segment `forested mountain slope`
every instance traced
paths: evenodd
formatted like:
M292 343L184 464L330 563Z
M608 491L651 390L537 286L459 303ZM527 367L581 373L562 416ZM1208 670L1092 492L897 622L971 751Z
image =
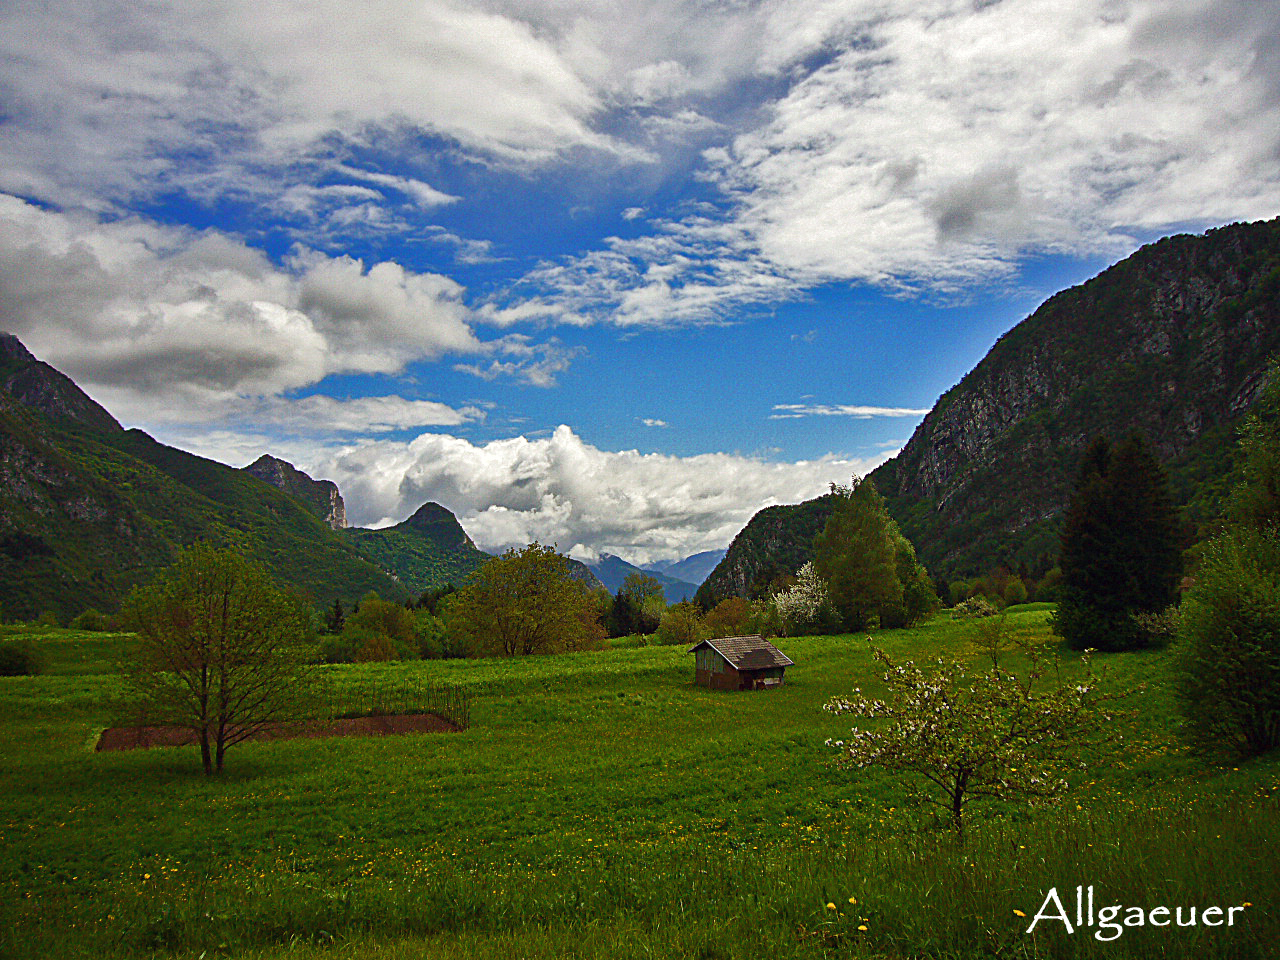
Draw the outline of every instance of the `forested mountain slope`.
M977 574L1000 564L1040 571L1054 562L1060 515L1068 499L1080 451L1093 435L1118 438L1135 429L1146 433L1170 470L1176 500L1185 507L1189 530L1214 515L1222 481L1230 467L1233 429L1260 390L1270 358L1280 352L1280 220L1227 226L1201 235L1177 235L1149 245L1084 284L1059 293L1000 339L974 370L939 400L898 456L871 473L892 514L933 574L948 577ZM754 517L700 595L706 603L744 590L768 563L808 559L810 523L791 522L789 510L811 517L818 501L789 508L771 508ZM767 515L774 545L761 556L754 529Z
M48 609L66 618L91 607L112 611L133 586L148 580L183 547L199 540L235 546L267 564L275 576L308 599L320 603L336 597L353 600L373 589L393 599L407 596L405 589L304 504L246 472L161 444L140 430L126 430L60 372L32 357L13 336L0 337L0 540L0 616L29 619Z

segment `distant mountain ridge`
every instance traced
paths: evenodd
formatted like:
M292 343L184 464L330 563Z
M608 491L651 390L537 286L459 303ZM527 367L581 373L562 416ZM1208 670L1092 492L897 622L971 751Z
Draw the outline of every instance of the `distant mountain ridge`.
M651 577L663 585L665 599L670 605L693 597L697 590L697 585L660 572L647 571L612 554L602 554L597 562L585 564L610 592L616 594L622 587L627 577L633 574L639 574Z
M131 588L150 579L184 547L200 540L234 547L267 565L277 577L317 603L336 597L355 599L372 590L395 600L408 595L396 580L361 554L301 501L243 471L159 443L140 430L127 430L63 374L32 356L14 336L0 335L0 609L6 617L31 618L48 609L68 618L90 607L113 611Z
M1145 432L1168 465L1177 502L1186 505L1189 524L1201 523L1214 516L1223 479L1230 467L1233 431L1264 383L1268 358L1280 354L1280 220L1227 226L1201 235L1178 235L1150 244L1086 283L1057 294L999 340L975 369L940 399L899 454L870 475L931 573L948 578L982 573L999 564L1041 571L1055 559L1060 518L1069 495L1080 452L1091 437L1102 433L1116 439L1133 430ZM745 592L776 568L801 563L812 555L812 528L822 516L822 501L763 511L748 523L698 595L704 604Z
M660 573L697 586L701 585L727 553L727 549L699 552L677 561L663 561L642 565L641 569L650 572Z
M198 541L229 545L266 564L276 577L317 604L339 599L352 603L371 591L398 602L427 587L461 581L490 556L478 550L450 512L438 504L426 504L405 522L379 532L346 529L345 505L335 483L314 479L287 462L266 454L247 468L237 469L161 444L140 430L127 430L59 370L35 358L15 336L0 332L0 615L28 619L52 609L65 619L91 607L112 611L133 586L146 582L184 547Z

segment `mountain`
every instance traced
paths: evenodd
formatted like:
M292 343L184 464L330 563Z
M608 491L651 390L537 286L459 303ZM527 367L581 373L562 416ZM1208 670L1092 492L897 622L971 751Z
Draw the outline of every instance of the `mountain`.
M1039 571L1054 563L1060 522L1083 446L1096 434L1118 438L1133 430L1143 431L1161 455L1190 529L1213 518L1230 467L1233 432L1265 380L1268 358L1280 352L1280 220L1227 226L1201 235L1177 235L1149 245L1085 283L1051 297L1035 313L1004 335L975 369L939 400L898 456L870 474L893 515L932 574L949 578L982 573L999 564ZM822 501L764 511L748 524L698 595L705 604L745 590L769 568L802 562L811 555L811 533Z
M695 600L708 610L722 600L734 596L756 596L763 593L777 577L794 574L812 555L812 541L822 530L834 506L834 497L825 496L796 505L772 506L759 511L733 540L724 557L698 589Z
M15 335L0 331L0 391L27 408L65 426L78 426L105 433L121 432L124 428L106 410L90 398L70 379L50 365L35 358Z
M599 561L586 565L611 593L617 594L629 574L639 574L652 577L663 585L665 598L670 605L694 597L698 585L661 573L647 571L612 554L601 554Z
M660 573L694 585L700 586L724 557L727 551L722 549L698 553L678 561L664 561L642 565L641 570L652 573Z
M32 356L15 337L0 334L0 614L7 618L32 618L47 609L69 618L89 607L113 611L132 587L149 580L184 547L200 540L234 546L268 566L276 577L315 603L338 597L353 600L372 590L395 600L408 596L404 588L302 502L246 472L160 444L142 431L125 429L63 374Z
M605 585L587 565L572 558L566 558L570 576L585 585L589 591L608 589Z
M339 530L347 527L344 501L336 484L327 480L315 480L286 461L265 454L243 470L248 473L290 495L307 505L333 529Z
M346 533L361 551L390 573L414 595L433 587L451 583L460 587L467 576L492 557L478 549L451 512L437 503L429 502L420 507L410 518L391 527L380 529L349 528Z

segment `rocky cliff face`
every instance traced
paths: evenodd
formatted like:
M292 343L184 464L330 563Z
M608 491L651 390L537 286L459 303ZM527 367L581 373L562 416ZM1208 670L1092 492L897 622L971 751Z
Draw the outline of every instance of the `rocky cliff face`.
M265 454L256 461L243 469L248 473L270 484L280 490L300 500L325 520L333 530L341 530L347 526L345 504L336 484L327 480L315 480L286 461Z
M1086 283L1056 295L994 345L982 362L936 404L900 454L870 475L931 573L948 577L982 573L999 564L1041 570L1055 562L1059 518L1069 498L1081 450L1099 433L1117 439L1134 430L1145 432L1170 469L1173 491L1192 525L1213 516L1223 477L1229 468L1234 427L1262 389L1269 357L1280 355L1280 220L1224 227L1201 236L1177 235L1150 245ZM772 557L807 558L809 527L800 526L767 549L756 536L733 548L709 581L718 584L708 598L742 593L753 570ZM766 517L767 510L751 521L739 539Z
M1146 434L1169 467L1179 499L1190 506L1191 520L1203 520L1215 507L1204 487L1227 470L1232 429L1261 390L1269 357L1280 351L1280 221L1229 226L1202 236L1176 236L1152 244L1087 283L1057 295L997 343L979 366L939 400L898 457L871 475L901 525L935 573L975 573L997 563L1045 567L1056 552L1057 520L1069 499L1079 453L1094 435L1117 438L1136 430Z

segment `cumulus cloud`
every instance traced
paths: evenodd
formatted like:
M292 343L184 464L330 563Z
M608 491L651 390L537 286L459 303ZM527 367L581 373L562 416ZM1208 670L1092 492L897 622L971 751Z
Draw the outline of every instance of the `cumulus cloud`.
M459 285L444 276L414 273L390 261L368 265L356 259L301 251L283 268L238 239L219 233L161 226L135 218L103 223L93 217L52 212L0 194L0 311L7 329L22 338L35 353L67 372L126 420L207 422L212 416L302 418L326 416L352 430L363 416L370 430L428 425L456 425L476 417L475 410L450 410L434 402L378 397L324 404L323 398L286 401L281 397L338 373L398 373L411 361L493 351L474 337ZM536 354L537 344L525 343L525 351Z
M478 445L447 434L424 434L409 442L369 441L333 451L308 463L308 472L335 480L342 489L349 515L358 526L404 519L425 501L436 501L452 509L481 548L494 550L538 540L583 557L610 551L637 562L676 558L727 545L756 510L778 503L794 503L826 492L831 482L845 482L852 473L864 474L884 459L850 460L835 458L789 463L718 453L687 457L599 450L562 424L546 439L518 437Z

